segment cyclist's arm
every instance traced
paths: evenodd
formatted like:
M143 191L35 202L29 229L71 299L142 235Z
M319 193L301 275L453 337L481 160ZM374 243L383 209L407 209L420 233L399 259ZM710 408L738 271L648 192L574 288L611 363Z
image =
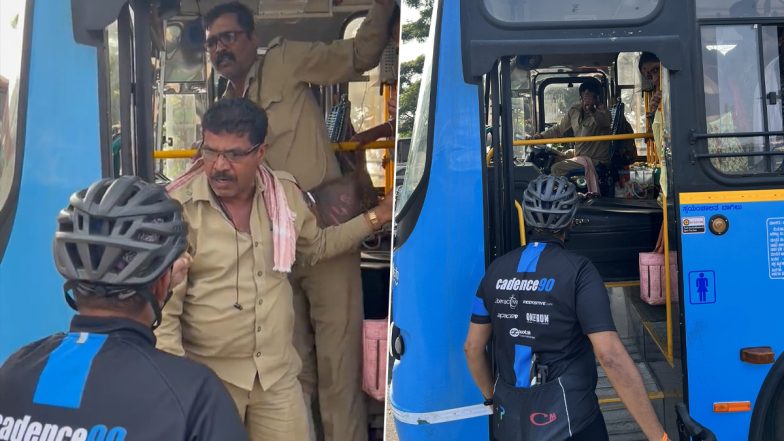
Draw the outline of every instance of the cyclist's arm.
M637 422L648 439L654 441L662 440L664 431L650 402L640 374L615 331L607 331L589 334L588 336L594 348L595 353L609 380L628 410Z
M468 335L464 345L464 349L469 369L474 380L485 399L493 397L493 381L490 366L487 359L486 348L492 332L492 326L490 323L482 324L471 322L469 328Z

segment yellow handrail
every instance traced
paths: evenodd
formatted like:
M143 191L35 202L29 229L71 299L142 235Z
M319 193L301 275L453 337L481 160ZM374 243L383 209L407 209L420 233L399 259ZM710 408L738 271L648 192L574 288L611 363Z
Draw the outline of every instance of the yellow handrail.
M650 133L634 133L630 134L606 135L575 137L551 138L520 140L513 141L513 146L522 146L548 144L561 143L600 141L625 140L642 139L652 139L653 135ZM494 155L494 149L490 148L486 156L486 162L488 165Z
M191 158L196 154L197 150L191 149L180 149L178 150L161 150L153 152L154 159L187 159ZM394 141L389 140L387 141L377 141L371 142L363 146L362 149L389 149L394 148ZM334 150L348 151L357 150L358 142L342 142L340 143L332 143L331 145Z
M515 201L514 203L517 211L518 217L518 225L520 237L521 246L526 246L525 225L523 209L519 201Z

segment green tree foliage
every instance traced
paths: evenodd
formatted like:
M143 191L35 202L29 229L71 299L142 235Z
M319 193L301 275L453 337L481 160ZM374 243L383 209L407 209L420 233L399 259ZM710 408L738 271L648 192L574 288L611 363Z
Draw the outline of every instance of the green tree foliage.
M401 63L400 68L400 88L399 103L398 130L401 137L410 137L412 132L414 118L420 86L420 76L423 69L424 59L424 55L421 55L415 59L407 62Z
M420 85L420 79L424 62L424 54L415 59L400 64L400 89L399 100L398 131L399 136L404 138L411 137ZM416 9L419 13L419 18L402 26L401 37L403 43L414 41L423 42L428 36L433 7L433 0L404 0L404 7Z

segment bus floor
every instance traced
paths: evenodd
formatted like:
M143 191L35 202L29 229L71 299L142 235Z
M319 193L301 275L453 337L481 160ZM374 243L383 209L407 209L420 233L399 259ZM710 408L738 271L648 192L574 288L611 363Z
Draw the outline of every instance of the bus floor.
M650 306L640 301L639 286L628 286L621 288L609 288L610 304L617 331L630 356L639 370L655 412L670 435L676 435L674 408L674 404L682 399L680 368L680 361L675 358L673 365L669 365L650 333L656 333L655 340L666 341L666 315L664 306ZM644 440L646 439L611 385L604 371L597 361L597 369L599 377L596 391L607 426L611 441L623 441ZM679 353L676 340L675 353ZM647 322L647 327L642 325Z

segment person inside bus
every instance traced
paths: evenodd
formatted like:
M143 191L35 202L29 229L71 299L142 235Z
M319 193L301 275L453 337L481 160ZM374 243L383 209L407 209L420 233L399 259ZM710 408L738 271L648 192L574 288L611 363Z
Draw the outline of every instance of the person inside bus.
M579 86L580 102L572 106L558 124L545 131L532 135L531 139L545 139L561 137L571 129L575 137L606 135L611 134L611 115L603 100L601 83L592 77ZM557 158L551 169L551 174L558 176L563 176L575 169L584 168L584 162L572 158L583 157L589 158L593 166L610 165L610 141L582 141L574 143L574 150L569 150Z
M212 66L228 83L222 98L246 96L266 111L270 122L265 158L273 169L291 173L303 190L310 191L339 179L341 175L338 161L330 146L323 114L311 90L310 85L330 85L348 81L377 65L388 41L395 0L375 0L354 38L334 41L330 43L294 41L278 37L268 42L265 55L257 56L258 41L252 11L238 1L218 5L205 14L206 44ZM366 398L361 389L363 301L359 250L355 249L311 267L297 267L291 277L295 295L295 343L304 365L300 376L307 402L317 397L326 441L364 441L367 437Z
M306 440L312 436L301 385L297 378L302 365L293 344L293 324L292 288L288 276L295 264L308 265L355 248L364 238L392 219L391 199L387 198L375 208L341 225L320 229L294 177L285 171L273 171L265 164L267 124L266 113L247 98L217 100L205 113L201 121L203 142L200 147L201 155L187 172L168 186L169 194L182 203L189 230L188 243L193 255L193 263L188 272L186 282L176 287L157 334L160 349L201 362L214 370L229 391L253 441Z
M659 59L655 54L648 52L642 52L638 62L638 69L642 77L651 86L650 97L646 111L647 128L652 134L654 138L654 145L657 155L660 159L660 179L659 183L662 195L666 196L668 192L667 181L667 171L663 145L663 128L662 113L660 107L662 99L662 93L660 84L661 76L661 64ZM664 253L664 227L662 224L653 253Z
M56 268L65 279L64 290L67 303L78 312L71 321L69 333L58 333L25 346L10 357L0 369L0 439L111 439L244 441L248 439L233 402L220 380L205 366L155 349L155 337L152 331L159 322L172 285L184 279L191 261L186 251L186 228L180 204L170 198L162 187L144 181L137 177L126 176L115 179L103 179L72 195L67 206L58 215L53 249Z
M564 241L573 222L579 199L574 186L564 177L541 175L528 184L523 199L526 226L534 230L527 245L498 258L491 263L479 285L473 305L468 334L464 347L469 369L488 406L493 405L496 438L500 441L519 440L608 440L608 434L595 391L597 383L596 357L624 404L641 428L648 440L668 440L650 402L640 374L617 334L611 313L608 294L598 271L589 260L564 249ZM499 377L494 379L487 357L486 348L491 336Z

